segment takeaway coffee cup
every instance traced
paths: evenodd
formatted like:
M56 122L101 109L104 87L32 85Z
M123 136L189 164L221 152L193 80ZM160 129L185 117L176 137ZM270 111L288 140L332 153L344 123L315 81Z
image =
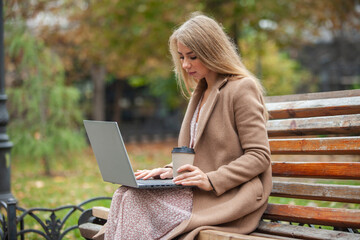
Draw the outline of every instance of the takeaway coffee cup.
M194 165L193 164L194 160L195 152L193 148L189 148L185 146L181 147L179 147L173 148L172 153L173 172L173 176L174 178L180 174L183 174L177 172L177 169L186 164Z

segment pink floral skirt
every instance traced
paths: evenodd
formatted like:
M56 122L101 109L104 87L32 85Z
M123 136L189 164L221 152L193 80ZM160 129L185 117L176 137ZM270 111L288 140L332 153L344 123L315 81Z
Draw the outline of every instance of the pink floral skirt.
M122 186L115 191L111 204L110 211L108 218L105 235L105 240L126 239L132 240L151 239L167 239L166 236L177 226L183 221L190 218L192 209L192 202L193 194L191 188L157 189L139 189Z

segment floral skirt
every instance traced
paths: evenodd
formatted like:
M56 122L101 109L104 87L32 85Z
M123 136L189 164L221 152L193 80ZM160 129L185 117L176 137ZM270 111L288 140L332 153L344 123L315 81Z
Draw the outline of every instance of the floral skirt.
M139 189L122 186L115 191L112 200L105 233L105 240L126 239L136 240L163 239L167 239L166 236L177 226L183 221L190 218L192 209L192 202L193 194L191 188L157 189Z

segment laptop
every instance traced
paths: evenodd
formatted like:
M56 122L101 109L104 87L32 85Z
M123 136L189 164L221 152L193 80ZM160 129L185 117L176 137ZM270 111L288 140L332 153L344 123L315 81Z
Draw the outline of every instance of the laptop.
M135 188L166 188L183 187L185 186L177 185L170 179L159 179L137 180L136 179L120 132L117 122L85 120L83 122L92 148L98 164L103 180L111 183L123 185Z

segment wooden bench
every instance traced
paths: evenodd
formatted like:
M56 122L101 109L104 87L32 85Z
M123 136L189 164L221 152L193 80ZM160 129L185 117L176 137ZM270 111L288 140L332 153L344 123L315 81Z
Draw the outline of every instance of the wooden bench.
M257 230L249 235L243 235L210 230L201 230L198 240L254 239L360 239L360 117L360 90L341 91L280 96L266 98L267 107L271 116L267 126L273 160L273 187L270 202L278 200L286 202L282 204L269 203ZM79 226L82 236L89 238L98 231L99 227L96 221L105 222L100 218L106 218L109 209L96 207L86 212L80 217ZM339 160L323 160L322 155L330 155L326 159L332 158L335 154ZM310 201L297 204L299 198ZM327 203L326 207L322 207L322 203Z

